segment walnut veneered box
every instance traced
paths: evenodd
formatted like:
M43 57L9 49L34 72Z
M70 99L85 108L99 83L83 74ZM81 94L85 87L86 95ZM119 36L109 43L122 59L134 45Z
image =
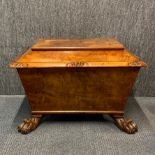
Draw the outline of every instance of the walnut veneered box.
M134 83L140 68L147 65L136 56L132 54L120 43L114 39L50 39L48 40L40 40L25 53L9 65L12 67L17 69L30 104L32 112L32 117L18 127L18 130L23 133L27 133L35 129L38 125L42 116L46 114L61 113L91 113L110 114L114 119L119 128L128 133L135 133L137 130L137 126L133 121L125 119L123 115L125 105L130 94ZM31 124L31 127L27 127Z

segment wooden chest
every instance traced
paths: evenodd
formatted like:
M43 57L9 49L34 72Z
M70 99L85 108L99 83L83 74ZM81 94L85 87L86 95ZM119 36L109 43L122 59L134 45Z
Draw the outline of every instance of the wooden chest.
M132 88L138 73L141 67L146 65L145 63L125 49L123 45L114 39L71 39L73 40L65 39L51 39L49 40L39 40L34 46L13 62L10 66L17 69L30 104L32 112L32 118L25 120L17 129L22 133L28 133L33 130L38 126L43 115L47 114L74 113L91 113L110 114L119 128L128 133L135 133L137 130L137 125L132 120L124 118L124 108L128 98L132 90Z

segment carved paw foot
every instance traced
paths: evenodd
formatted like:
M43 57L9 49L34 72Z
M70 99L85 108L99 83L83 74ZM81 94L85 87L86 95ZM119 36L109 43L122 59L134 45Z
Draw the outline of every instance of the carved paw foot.
M113 117L113 118L115 122L115 123L118 127L119 128L123 131L129 134L133 134L138 131L138 127L137 127L136 123L135 123L130 119L125 119L124 117L116 118L118 117Z
M36 115L38 116L32 116L32 118L26 119L24 120L22 124L17 127L18 131L22 133L23 134L27 134L34 130L39 126L42 116L38 115L40 116Z

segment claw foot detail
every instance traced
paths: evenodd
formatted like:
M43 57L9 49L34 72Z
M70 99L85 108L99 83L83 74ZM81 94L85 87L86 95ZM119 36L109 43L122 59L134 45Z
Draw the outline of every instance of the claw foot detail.
M38 115L35 116L34 114L32 117L28 119L24 119L23 123L17 127L18 131L19 132L23 134L27 134L34 130L39 126L42 116Z
M137 132L138 130L138 128L135 122L134 122L130 119L126 119L123 117L117 117L119 118L115 117L112 116L113 120L114 119L116 126L122 130L123 131L129 134L133 134Z

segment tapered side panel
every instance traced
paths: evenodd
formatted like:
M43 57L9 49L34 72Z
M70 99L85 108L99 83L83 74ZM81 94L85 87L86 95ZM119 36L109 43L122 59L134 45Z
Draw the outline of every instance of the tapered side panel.
M44 68L18 69L19 74L30 103L32 111L32 113L64 113L69 112L78 113L82 112L97 113L124 113L124 107L128 97L130 94L137 75L140 68L138 67L118 67L104 68Z

